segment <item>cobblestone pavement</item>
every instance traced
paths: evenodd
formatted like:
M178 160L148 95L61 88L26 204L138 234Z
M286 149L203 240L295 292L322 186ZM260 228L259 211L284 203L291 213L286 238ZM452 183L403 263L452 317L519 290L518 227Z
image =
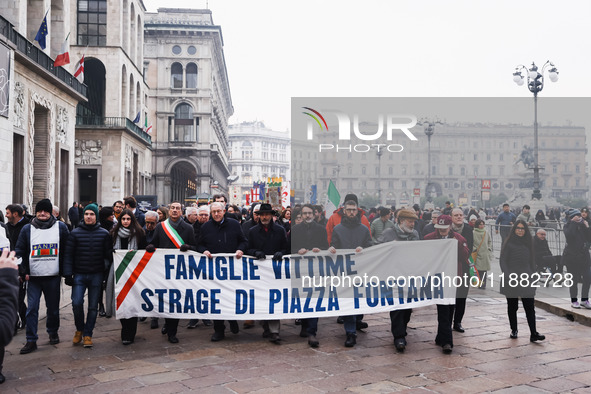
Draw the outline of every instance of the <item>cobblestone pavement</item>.
M51 346L44 330L45 320L40 321L39 350L27 355L20 355L19 350L25 341L24 332L20 332L7 348L4 370L7 380L0 388L1 393L71 392L75 393L130 392L168 393L181 392L277 393L352 392L436 392L449 393L498 392L502 393L591 392L591 328L537 308L538 331L547 336L543 343L531 343L523 309L519 311L519 339L510 339L505 299L482 296L469 299L463 325L467 331L463 334L453 332L455 345L452 355L443 355L440 347L435 346L436 318L435 307L416 309L411 319L406 353L395 352L387 314L365 315L370 327L358 336L358 344L353 348L344 348L344 329L331 318L320 319L319 328L320 348L310 349L292 320L282 323L282 345L274 345L261 337L262 329L258 326L235 335L228 332L225 341L214 343L210 341L213 328L200 325L192 331L186 328L187 321L181 321L178 335L180 343L171 345L158 330L151 330L148 321L139 324L136 342L128 347L120 343L120 323L114 319L98 318L94 336L94 348L88 350L71 344L74 331L73 318L67 294L62 310L60 335L62 343Z

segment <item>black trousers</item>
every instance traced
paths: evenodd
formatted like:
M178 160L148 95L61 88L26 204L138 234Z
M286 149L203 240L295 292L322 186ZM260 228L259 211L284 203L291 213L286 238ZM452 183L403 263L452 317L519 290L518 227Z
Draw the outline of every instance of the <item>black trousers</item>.
M224 333L226 328L223 320L214 320L213 322L214 330L215 332Z
M536 333L536 325L534 303L534 298L521 298L523 306L526 316L529 328L532 335ZM518 325L517 322L518 298L507 298L507 309L511 330L517 330Z
M412 313L412 309L403 309L401 310L394 310L390 312L391 327L391 331L395 339L402 338L406 337L407 333L407 326L410 319Z
M454 325L460 325L462 321L465 312L466 306L466 299L468 295L469 289L469 284L462 283L464 284L456 289L456 299L455 310L453 320Z
M449 343L453 348L452 321L454 314L455 305L437 305L437 309L438 325L437 335L435 341L437 345L443 346Z
M124 319L120 319L121 327L121 340L125 340L134 341L137 330L137 326L138 318L134 317L135 318Z
M176 336L179 322L179 319L165 318L165 323L167 330L168 337L171 337Z
M317 334L318 318L309 318L305 319L301 319L301 323L302 329L306 331L308 335L312 335L314 336Z

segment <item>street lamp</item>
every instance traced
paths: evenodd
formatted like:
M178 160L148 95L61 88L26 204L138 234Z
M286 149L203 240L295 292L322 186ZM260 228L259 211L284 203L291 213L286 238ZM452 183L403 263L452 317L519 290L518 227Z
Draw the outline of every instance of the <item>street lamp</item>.
M381 185L381 159L383 152L383 151L378 149L377 153L378 159L378 169L377 173L378 177L378 203L381 207L382 203L382 199L381 196L382 192Z
M532 62L531 68L527 69L527 67L523 65L518 65L513 74L513 80L517 85L522 86L525 78L522 72L527 74L528 86L529 91L533 93L534 97L534 181L534 189L532 195L532 199L536 199L540 200L542 196L540 190L539 166L538 159L538 134L537 111L537 94L542 91L544 86L544 73L547 67L551 67L548 71L548 76L552 82L556 82L558 79L558 71L552 62L548 60L543 66L541 72L538 71L538 67Z
M426 189L427 201L430 202L432 200L430 191L431 181L431 138L435 131L435 124L442 124L442 122L438 120L423 120L418 124L422 124L424 127L424 132L428 139L428 176Z

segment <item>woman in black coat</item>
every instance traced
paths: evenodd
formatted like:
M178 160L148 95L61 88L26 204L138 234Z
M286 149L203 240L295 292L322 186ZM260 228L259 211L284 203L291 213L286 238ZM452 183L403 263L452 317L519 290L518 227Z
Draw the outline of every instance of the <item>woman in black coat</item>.
M511 330L510 338L517 338L518 334L517 325L517 320L518 298L521 298L530 330L530 341L533 342L544 340L546 336L539 334L536 330L536 324L534 304L535 288L531 286L533 280L531 275L536 272L533 251L533 241L527 223L522 220L517 220L511 229L510 234L503 245L500 257L500 263L501 269L504 275L504 279L501 283L501 293L507 297L508 314Z

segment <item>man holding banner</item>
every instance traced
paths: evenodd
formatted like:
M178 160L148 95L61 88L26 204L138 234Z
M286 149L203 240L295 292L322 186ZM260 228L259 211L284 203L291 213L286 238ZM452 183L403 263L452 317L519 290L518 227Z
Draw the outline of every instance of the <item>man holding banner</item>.
M451 238L455 238L458 242L458 251L457 255L458 259L458 276L462 271L462 266L467 261L469 254L466 239L451 229L452 219L449 215L441 215L435 225L436 231L426 235L423 240L431 240ZM455 307L455 305L445 305L437 304L438 320L438 329L435 344L442 346L443 354L451 354L453 346L452 323Z
M363 224L360 218L356 200L346 200L343 209L344 215L341 219L341 223L335 226L332 234L331 245L329 251L334 254L340 249L355 249L356 253L360 253L363 249L372 245L371 235L368 227ZM345 347L353 347L356 343L357 332L356 334L357 327L367 328L367 323L362 322L363 315L351 315L343 317L346 336Z
M387 228L378 240L379 243L394 241L413 241L420 240L418 231L414 229L415 222L418 218L414 210L408 209L402 209L398 212L397 223L391 228ZM407 326L412 313L412 308L404 309L390 311L391 331L394 337L394 344L398 352L403 352L407 344L406 340L407 332Z
M158 223L153 237L152 244L146 247L146 251L150 253L154 252L155 248L178 249L184 252L190 249L195 251L195 240L193 227L182 219L182 205L178 202L174 202L170 204L169 214L169 218L162 222ZM179 343L178 338L176 337L179 319L166 318L162 331L163 335L167 334L170 343Z
M251 229L248 236L248 254L262 260L266 259L266 255L273 255L273 260L282 260L284 254L289 253L286 235L284 228L280 225L274 223L273 217L275 213L270 204L265 203L260 205L259 214L259 224ZM270 333L270 341L276 344L280 342L279 332L280 326L280 320L269 320L264 323L266 332L267 326Z
M316 253L328 249L327 234L324 226L316 222L315 217L314 206L310 204L305 204L302 208L301 214L303 218L303 222L292 227L291 232L291 249L293 254L303 255L310 251ZM316 338L318 318L301 319L301 331L300 336L307 336L309 346L315 348L319 346L319 342Z
M224 217L225 211L225 206L223 202L213 202L210 207L211 219L202 226L197 248L198 252L204 254L208 259L212 259L212 254L219 253L235 253L236 259L241 259L248 245L248 243L237 220ZM214 320L214 333L211 338L211 341L216 342L225 339L225 326L223 320ZM231 332L236 334L240 331L236 320L229 321Z

